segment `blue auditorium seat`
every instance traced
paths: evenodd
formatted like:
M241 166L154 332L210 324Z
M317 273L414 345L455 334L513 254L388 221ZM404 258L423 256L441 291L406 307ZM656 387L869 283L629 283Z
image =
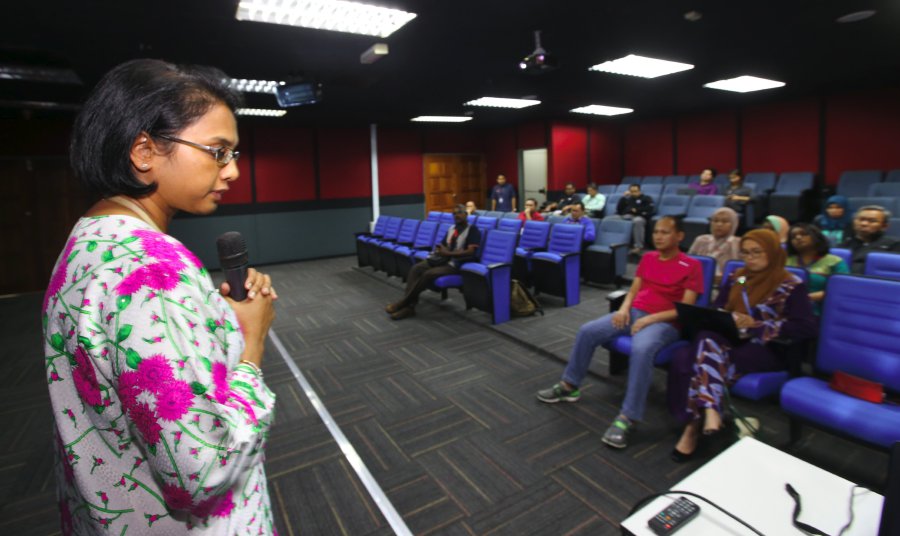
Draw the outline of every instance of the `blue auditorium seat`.
M530 286L531 258L534 253L538 251L544 251L547 247L551 225L545 221L537 221L529 220L524 223L518 246L515 251L515 257L513 263L513 278L518 280L522 285Z
M850 197L848 200L848 205L851 215L855 213L861 207L869 205L879 205L895 214L896 214L896 198L890 197Z
M368 232L356 233L356 248L358 264L359 267L369 266L372 264L370 251L369 242L383 236L385 228L388 222L392 217L391 216L379 215L376 221L371 233Z
M468 215L467 216L467 223L470 225L474 225L476 222L480 217L480 216L472 214Z
M643 181L641 176L624 176L622 179L620 184L625 185L635 184L635 183L639 184Z
M492 324L499 324L510 320L510 305L512 262L518 237L518 232L497 229L490 232L480 256L479 262L467 263L461 267L463 293L467 309L475 308L492 314Z
M452 213L448 212L442 212L441 214L441 218L439 221L442 223L448 223L453 224L454 222L454 218Z
M385 244L393 244L396 240L399 234L402 225L406 218L395 217L389 220L385 227L383 236L369 241L370 253L370 260L375 271L380 271L384 269L381 262L381 256L378 249Z
M660 183L650 183L652 184L641 185L641 192L646 195L651 196L657 196L661 195L664 186Z
M603 211L604 217L618 214L617 211L618 204L620 200L624 195L620 193L615 193L607 196L607 201Z
M430 248L415 249L412 253L412 258L411 260L413 264L420 261L424 260L434 248L446 238L449 231L454 225L450 223L440 222L436 231Z
M753 183L757 185L757 193L762 194L769 193L775 189L776 181L776 173L772 172L755 172L746 174L744 178L744 183Z
M661 197L660 201L656 206L656 214L651 218L655 221L664 216L686 217L693 196L670 194L666 194Z
M893 169L888 172L885 178L885 182L889 183L896 182L900 182L900 169Z
M900 253L878 252L871 252L866 255L864 274L868 276L874 276L892 279L896 280L900 280Z
M602 195L608 196L616 191L616 185L603 184L605 185L598 185L597 189L599 193L604 194Z
M394 248L393 252L394 256L393 267L395 275L396 275L405 281L412 265L415 261L413 254L418 251L428 252L434 245L436 234L440 225L437 221L425 221L420 224L414 240L411 245L400 245Z
M484 216L493 217L491 218L499 219L503 217L504 213L505 212L497 211L487 211Z
M507 213L503 213L502 219L518 219L518 215L519 216L517 212L505 212Z
M714 177L713 182L716 185L718 194L720 195L724 195L724 193L730 185L729 174L725 173L720 173Z
M897 334L900 330L900 281L852 275L838 274L830 277L827 288L828 298L824 303L815 367L818 377L800 377L789 380L781 389L780 407L791 419L791 441L799 439L801 423L807 423L844 437L885 450L900 439L900 405L871 403L829 388L829 378L837 370L881 384L890 392L900 392L900 347L897 343Z
M419 226L421 222L415 219L407 219L402 222L396 239L392 242L383 242L378 245L376 250L379 257L378 266L389 276L393 276L398 275L397 271L398 269L395 260L394 250L400 246L410 246L414 243Z
M504 217L497 222L497 229L500 230L513 232L517 234L521 231L523 220L518 219L518 217L510 218Z
M861 197L868 196L870 186L881 182L883 178L883 172L879 170L853 170L849 171L845 171L840 175L836 191L837 195L842 195L846 197Z
M663 176L657 175L653 175L649 176L644 176L640 183L643 190L645 186L650 185L659 185L663 184Z
M684 175L669 175L664 177L663 184L667 186L670 185L684 185L687 181L687 177Z
M688 208L687 216L683 220L685 238L682 244L688 247L693 243L694 239L698 236L709 232L709 221L713 213L720 208L724 206L725 200L724 196L716 195L698 195L693 197Z
M628 248L631 239L633 222L627 220L607 217L601 220L594 242L587 246L583 254L583 263L582 270L585 281L601 284L607 284L614 283L624 276L626 271Z
M441 214L443 214L439 211L430 211L427 216L426 221L430 221L439 222L441 218Z
M568 217L564 215L549 215L544 219L548 222L553 225L559 224L564 222Z
M774 214L785 218L790 222L795 222L801 220L804 200L814 186L814 172L787 172L781 174L777 182L775 191L769 197L769 214Z
M532 280L536 292L564 297L566 307L577 305L580 301L580 253L582 248L583 232L583 227L579 225L560 224L552 226L547 251L536 252L531 256L532 266Z
M869 197L885 197L900 198L900 181L896 182L886 182L871 184L867 195Z
M844 260L848 267L851 265L852 256L852 252L848 249L844 248L830 248L829 253L836 255Z
M614 193L620 194L628 191L630 186L631 186L631 183L624 183L617 186L615 191Z
M480 209L476 209L474 212L475 215L480 216L486 215L487 211L487 210Z

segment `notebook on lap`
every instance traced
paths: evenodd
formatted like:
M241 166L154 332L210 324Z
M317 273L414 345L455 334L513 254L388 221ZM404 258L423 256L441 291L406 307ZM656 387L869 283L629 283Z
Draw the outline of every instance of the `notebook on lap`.
M740 333L730 312L676 302L676 308L679 322L688 336L692 339L701 331L714 331L724 336L734 343L740 341Z

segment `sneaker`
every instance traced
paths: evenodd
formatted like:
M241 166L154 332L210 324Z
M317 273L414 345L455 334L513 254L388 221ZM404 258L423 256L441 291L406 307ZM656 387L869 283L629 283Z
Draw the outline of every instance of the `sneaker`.
M621 449L627 447L627 435L633 425L632 423L622 416L618 416L613 422L603 435L602 440L605 444L615 448Z
M385 311L389 314L393 314L399 310L403 307L403 303L401 302L398 302L389 304L385 307Z
M396 320L401 320L408 317L414 316L415 312L413 307L408 306L398 310L390 315L391 319Z
M547 403L568 402L575 402L580 399L581 394L579 390L576 388L572 390L566 390L562 388L561 384L555 384L553 387L538 391L537 396L537 400Z

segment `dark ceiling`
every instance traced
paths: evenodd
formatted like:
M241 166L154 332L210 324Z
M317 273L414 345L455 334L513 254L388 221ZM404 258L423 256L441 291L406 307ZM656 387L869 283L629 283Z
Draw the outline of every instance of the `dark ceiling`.
M416 115L457 115L474 111L475 124L495 126L537 119L573 118L569 109L593 103L635 108L630 117L651 117L900 84L900 2L888 0L783 0L778 2L731 0L540 1L536 0L367 0L417 13L418 17L386 39L235 20L235 0L193 0L113 1L35 0L5 3L0 18L0 64L65 67L73 69L84 83L80 86L0 80L0 114L20 114L21 101L78 104L103 72L121 61L138 57L156 57L179 63L212 64L238 78L281 79L304 77L324 83L324 100L320 104L292 109L279 123L400 123ZM691 63L695 69L651 80L587 71L589 66L631 53ZM787 87L747 95L702 88L703 83L748 74L787 82ZM559 58L559 69L539 76L520 73L516 63L534 49L533 31L541 29L544 48ZM462 103L484 95L512 97L536 96L543 104L524 110L471 109ZM377 41L389 43L391 54L371 65L360 64L359 55ZM872 19L839 25L834 19L865 8L878 11ZM248 105L276 108L273 95L247 96ZM692 9L702 14L700 21L688 22L683 15Z

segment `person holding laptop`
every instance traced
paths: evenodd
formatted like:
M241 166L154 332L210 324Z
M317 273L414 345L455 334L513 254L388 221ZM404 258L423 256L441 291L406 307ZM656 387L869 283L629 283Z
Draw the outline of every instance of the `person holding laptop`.
M746 373L787 369L787 364L767 344L778 336L801 340L815 336L817 327L805 283L785 269L786 255L778 235L766 228L749 231L741 240L739 254L746 266L736 270L723 282L721 290L713 305L731 313L739 334L739 341L734 341L715 331L701 331L695 336L692 346L674 355L668 374L668 404L674 416L687 424L671 455L675 462L684 462L691 458L697 446L701 434L712 435L722 428L722 399L726 388Z

